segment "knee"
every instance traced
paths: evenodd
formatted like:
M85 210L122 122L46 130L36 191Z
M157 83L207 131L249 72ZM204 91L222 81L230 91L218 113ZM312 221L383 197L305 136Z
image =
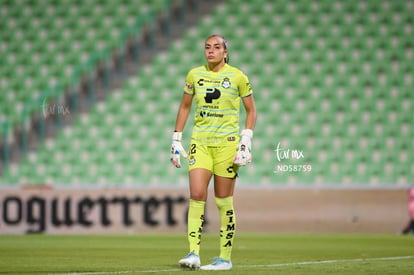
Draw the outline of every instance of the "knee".
M227 196L229 197L220 198L222 197L217 197L215 198L215 202L217 207L220 208L227 206L233 206L233 196Z
M207 199L207 194L204 192L191 192L190 197L193 200L200 201L204 201L204 203Z

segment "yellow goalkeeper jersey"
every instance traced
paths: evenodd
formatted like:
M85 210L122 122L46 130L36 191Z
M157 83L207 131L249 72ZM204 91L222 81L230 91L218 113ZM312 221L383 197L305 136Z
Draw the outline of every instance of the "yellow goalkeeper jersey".
M240 98L252 95L252 90L247 76L240 70L232 66L225 64L223 68L217 72L210 71L207 65L194 68L189 71L186 77L186 82L184 88L184 92L195 96L195 113L194 126L192 132L192 140L198 142L209 145L223 145L232 142L238 142L239 130Z

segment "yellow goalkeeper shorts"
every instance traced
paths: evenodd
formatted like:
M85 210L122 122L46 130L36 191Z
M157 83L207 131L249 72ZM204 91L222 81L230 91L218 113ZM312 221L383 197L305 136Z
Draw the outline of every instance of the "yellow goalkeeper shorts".
M203 168L211 171L215 175L228 178L235 178L237 175L238 166L233 163L236 153L237 147L237 143L233 143L228 145L215 146L207 145L201 145L193 141L192 141L190 145L190 150L188 158L188 167L189 171L196 168Z

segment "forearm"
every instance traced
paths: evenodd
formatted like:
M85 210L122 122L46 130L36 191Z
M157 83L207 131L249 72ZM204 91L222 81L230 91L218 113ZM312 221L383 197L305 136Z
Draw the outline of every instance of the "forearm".
M254 101L252 96L247 97L243 99L244 106L246 111L245 127L240 133L240 139L235 158L234 163L240 166L244 166L252 161L251 148L251 140L253 136L253 131L255 126L256 118L256 111Z
M243 101L246 112L245 127L243 128L253 130L255 126L256 122L256 110L255 103L253 97L254 96L250 96L246 98L245 97Z
M192 99L193 96L186 94L184 94L181 102L179 108L176 120L175 129L173 129L177 132L181 132L184 130L190 111L191 111Z
M182 132L184 129L190 112L190 108L180 107L182 106L180 106L177 116L175 127L175 131L178 132Z
M256 112L250 111L252 112L247 112L246 115L245 125L245 129L249 129L253 130L255 126L256 120Z

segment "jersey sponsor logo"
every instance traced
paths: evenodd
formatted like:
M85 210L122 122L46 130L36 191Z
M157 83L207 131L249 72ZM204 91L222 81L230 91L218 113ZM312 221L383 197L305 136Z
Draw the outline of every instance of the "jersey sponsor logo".
M216 88L214 88L214 90L211 88L209 88L205 90L207 91L205 98L204 96L204 98L206 103L212 103L214 99L216 99L220 98L221 94L220 90L219 90Z
M252 90L251 84L248 82L246 84L247 88L248 86L248 91L251 92Z
M200 115L202 118L207 117L215 117L222 118L225 116L222 114L208 112L202 111L201 110Z
M217 85L221 83L220 82L219 80L214 80L204 79L202 78L198 80L197 83L199 86L203 86L205 82L206 83L209 84L213 84Z

